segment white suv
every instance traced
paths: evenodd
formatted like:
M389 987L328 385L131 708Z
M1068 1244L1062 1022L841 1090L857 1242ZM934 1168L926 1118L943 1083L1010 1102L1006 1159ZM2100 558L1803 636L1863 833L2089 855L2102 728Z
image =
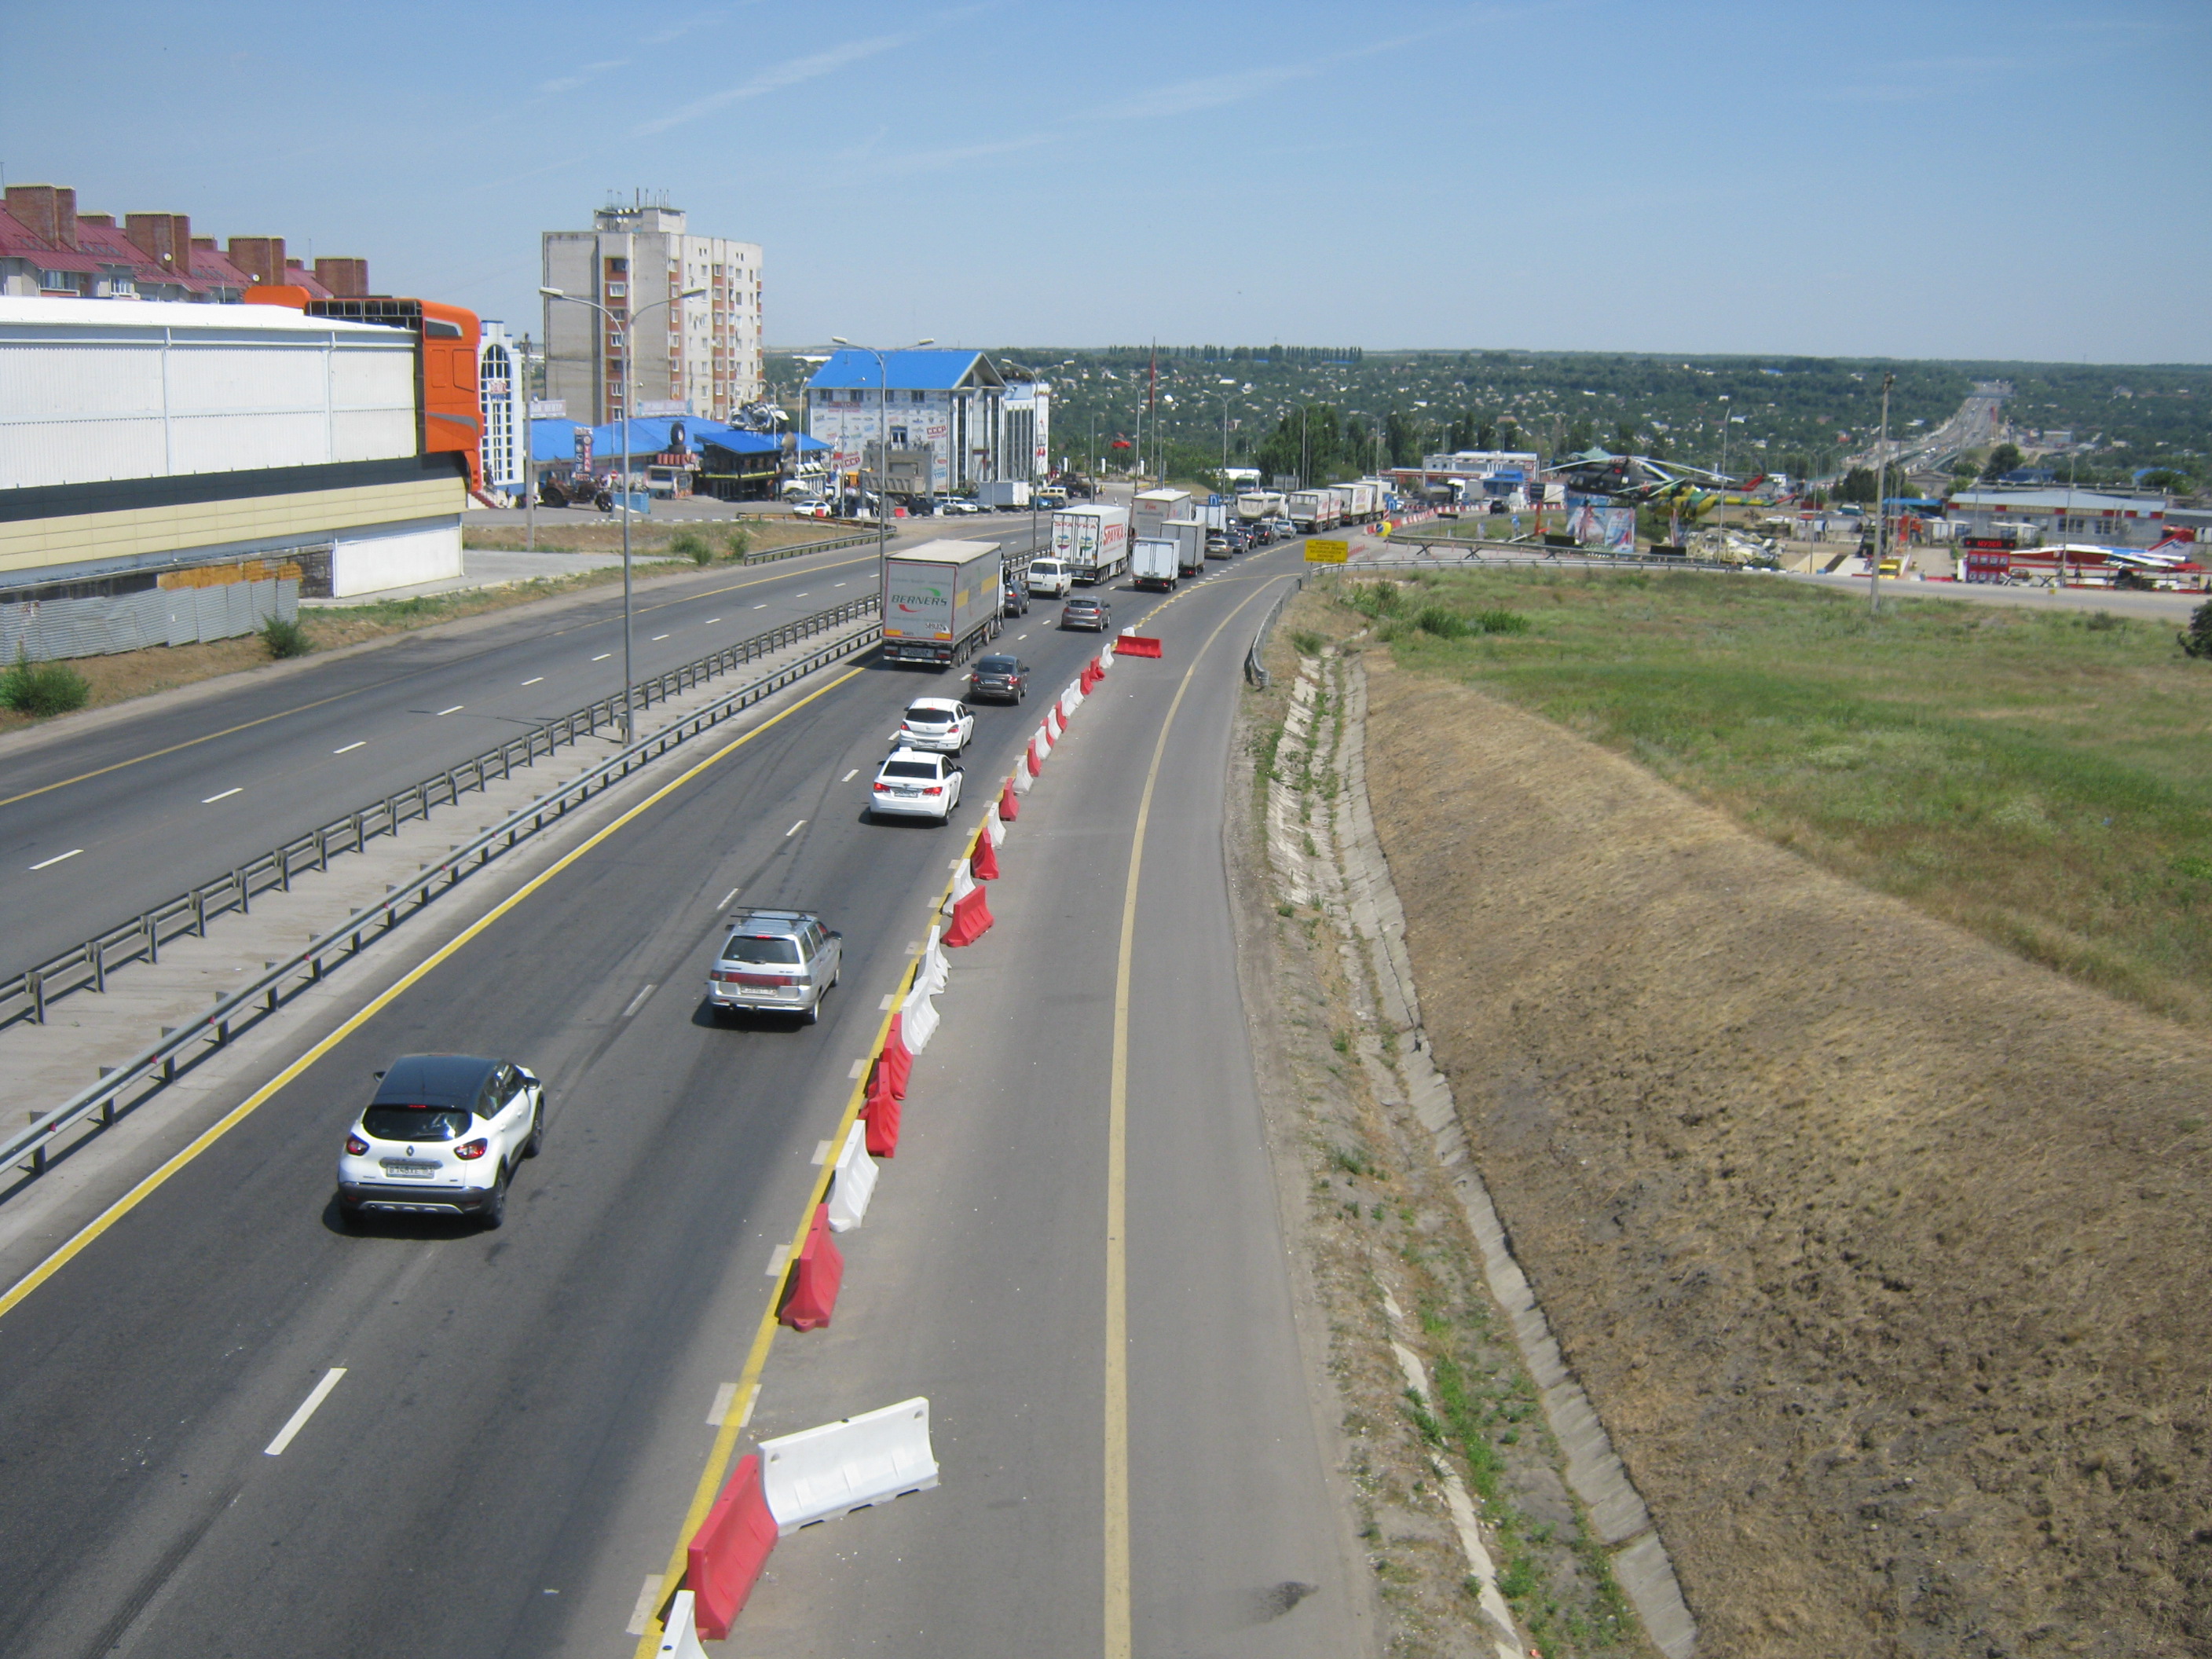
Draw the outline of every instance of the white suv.
M487 1230L501 1226L508 1185L521 1160L536 1156L544 1145L544 1088L533 1073L514 1063L474 1055L404 1055L383 1073L372 1102L347 1135L337 1171L340 1213L351 1224L370 1212L474 1215Z

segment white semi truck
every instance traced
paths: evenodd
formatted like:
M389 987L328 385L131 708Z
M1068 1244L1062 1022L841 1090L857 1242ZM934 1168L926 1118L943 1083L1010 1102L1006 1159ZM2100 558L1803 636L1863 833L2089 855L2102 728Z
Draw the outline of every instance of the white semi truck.
M1335 528L1342 520L1341 499L1334 489L1321 489L1294 491L1287 498L1287 514L1295 526L1302 532L1312 533Z
M1127 508L1107 504L1062 508L1053 515L1051 555L1065 563L1076 583L1092 584L1109 581L1127 568L1130 545L1130 514Z
M1158 538L1161 525L1170 519L1187 517L1193 498L1188 490L1164 488L1139 493L1133 500L1132 534L1138 538Z
M881 569L881 611L884 659L891 662L914 662L945 668L963 661L1000 632L1006 564L997 543L939 539L886 556Z

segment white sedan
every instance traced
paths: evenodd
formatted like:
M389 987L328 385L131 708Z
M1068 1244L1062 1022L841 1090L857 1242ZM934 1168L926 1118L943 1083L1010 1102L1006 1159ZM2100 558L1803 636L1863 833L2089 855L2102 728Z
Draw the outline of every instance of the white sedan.
M923 698L910 702L902 724L891 738L894 747L957 755L963 751L973 739L975 716L960 702L952 699Z
M963 775L959 767L942 754L901 748L885 760L872 786L869 809L872 817L913 816L948 821L960 798Z

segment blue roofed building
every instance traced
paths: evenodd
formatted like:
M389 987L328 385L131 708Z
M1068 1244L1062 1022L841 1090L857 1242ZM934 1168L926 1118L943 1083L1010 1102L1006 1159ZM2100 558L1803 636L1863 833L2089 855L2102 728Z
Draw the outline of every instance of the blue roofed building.
M1012 384L985 353L964 349L918 349L884 353L847 348L833 352L808 381L804 416L808 434L825 446L834 472L866 474L871 482L878 470L878 445L889 443L881 462L890 495L940 494L999 479L1031 479L1040 475L1048 434L1049 386L1026 379Z

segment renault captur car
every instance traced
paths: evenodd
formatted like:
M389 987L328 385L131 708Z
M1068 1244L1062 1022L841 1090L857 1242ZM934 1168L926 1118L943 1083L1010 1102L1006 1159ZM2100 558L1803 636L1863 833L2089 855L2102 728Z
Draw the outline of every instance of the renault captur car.
M809 1025L818 1022L822 1000L840 981L842 970L842 933L825 927L817 915L798 911L750 909L736 914L708 981L708 1001L718 1016L725 1011L795 1014Z
M380 1086L346 1138L337 1172L340 1213L350 1222L371 1212L474 1216L488 1230L502 1225L508 1188L517 1166L542 1150L544 1133L544 1091L535 1073L514 1062L483 1056L416 1054L403 1056L377 1075Z

